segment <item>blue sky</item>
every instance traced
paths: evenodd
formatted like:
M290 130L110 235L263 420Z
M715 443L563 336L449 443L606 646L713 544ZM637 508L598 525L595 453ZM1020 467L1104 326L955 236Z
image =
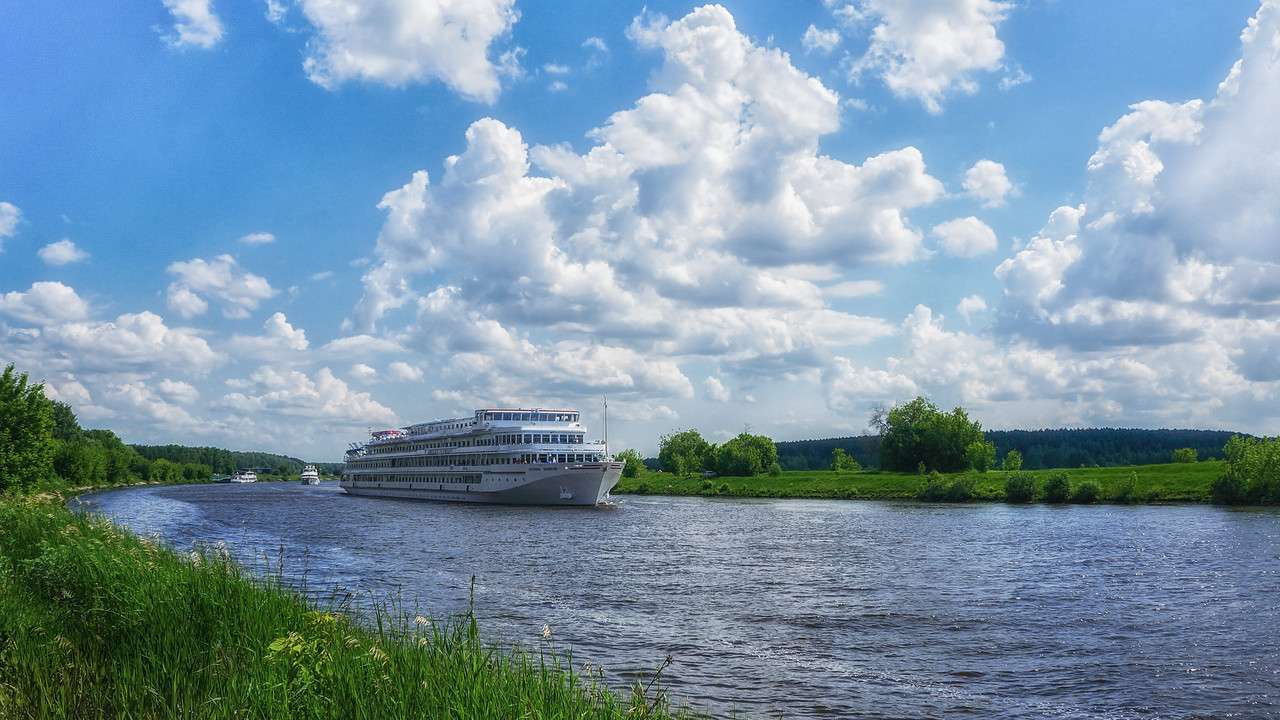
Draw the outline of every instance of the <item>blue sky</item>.
M718 443L748 427L781 441L864 433L870 405L928 395L943 407L963 406L988 429L1100 426L1218 428L1280 434L1280 136L1280 1L850 0L697 4L506 0L159 0L84 4L59 1L0 5L0 361L30 372L91 427L111 427L128 442L203 444L332 460L367 431L498 406L574 407L601 433L601 397L609 396L611 445L655 453L660 434L693 427Z

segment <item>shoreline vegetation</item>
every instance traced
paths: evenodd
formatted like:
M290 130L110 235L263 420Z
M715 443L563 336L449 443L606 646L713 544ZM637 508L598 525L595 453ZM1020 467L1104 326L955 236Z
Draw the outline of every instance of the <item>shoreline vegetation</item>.
M179 553L156 538L136 536L104 519L70 512L64 505L70 490L37 490L37 494L0 493L0 718L128 717L353 718L703 718L686 707L674 708L657 681L670 659L645 673L624 693L611 688L601 667L574 667L572 656L556 647L546 632L536 647L483 642L473 613L440 621L406 613L394 598L360 607L348 598L308 603L306 588L287 584L281 568L266 577L255 576L233 560L225 547L207 547Z
M914 500L938 502L1041 502L1110 503L1211 503L1213 484L1227 469L1225 461L1208 461L1123 467L1036 470L1009 472L1004 471L940 473L896 472L871 469L786 471L779 474L748 477L704 477L700 475L677 476L671 473L641 470L634 477L623 477L611 493L616 494L758 498L807 499ZM1014 483L1031 481L1031 495L1008 498L1007 491L1011 478ZM1053 490L1061 487L1064 475L1071 490L1063 501ZM1081 487L1096 487L1096 492L1073 496Z

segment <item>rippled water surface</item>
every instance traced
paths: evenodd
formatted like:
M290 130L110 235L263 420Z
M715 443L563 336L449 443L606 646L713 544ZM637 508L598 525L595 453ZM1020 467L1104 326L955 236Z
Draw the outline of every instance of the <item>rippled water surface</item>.
M178 547L225 541L245 557L283 557L286 574L305 575L312 588L336 587L381 596L398 590L407 608L439 616L466 611L471 575L476 575L475 610L490 637L536 645L544 623L551 627L556 647L573 649L575 661L604 665L607 679L620 688L673 655L663 679L672 696L723 716L736 707L753 718L846 717L1165 718L1280 717L1280 511L1198 507L1070 507L632 497L605 508L533 508L455 505L351 497L328 481L320 486L278 483L157 487L111 491L85 496L83 503L142 533L158 534Z

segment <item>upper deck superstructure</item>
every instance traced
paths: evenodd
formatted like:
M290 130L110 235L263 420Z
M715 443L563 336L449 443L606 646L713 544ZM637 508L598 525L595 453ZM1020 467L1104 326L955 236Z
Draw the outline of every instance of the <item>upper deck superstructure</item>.
M598 504L618 480L623 464L611 461L604 441L587 439L578 411L512 408L483 408L470 416L433 421L373 433L367 442L353 445L347 453L341 485L348 493L474 502L503 502L537 504Z

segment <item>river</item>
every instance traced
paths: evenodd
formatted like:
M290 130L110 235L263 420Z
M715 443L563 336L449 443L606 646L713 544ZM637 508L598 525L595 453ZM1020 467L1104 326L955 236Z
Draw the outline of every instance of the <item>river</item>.
M352 497L327 481L318 486L283 483L149 487L98 492L77 500L141 534L157 534L181 551L199 543L227 542L248 562L283 563L284 573L323 593L336 589L375 599L397 593L406 610L439 617L467 610L473 574L475 613L492 640L537 646L545 623L557 648L572 649L574 662L604 666L606 681L622 690L641 672L649 674L670 654L674 660L661 677L672 698L724 718L735 708L753 718L1280 718L1280 510L1195 506L1081 506L935 505L907 502L752 500L623 496L612 508L542 508L456 505Z

